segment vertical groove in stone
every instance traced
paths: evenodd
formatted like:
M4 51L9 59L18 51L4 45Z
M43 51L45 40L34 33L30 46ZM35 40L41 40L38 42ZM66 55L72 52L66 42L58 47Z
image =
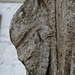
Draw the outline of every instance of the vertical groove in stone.
M64 74L65 62L66 53L67 45L66 47L67 35L67 27L66 14L66 6L67 8L66 3L67 3L66 0L57 0L56 3L56 14L57 28L57 42L58 56L58 75L66 75Z
M58 42L57 37L57 28L58 30L57 25L57 1L55 0L55 26L56 30L55 28L56 32L55 36L56 38L56 53L57 65L57 74L55 75L58 75L58 48L57 43L58 45L57 40Z

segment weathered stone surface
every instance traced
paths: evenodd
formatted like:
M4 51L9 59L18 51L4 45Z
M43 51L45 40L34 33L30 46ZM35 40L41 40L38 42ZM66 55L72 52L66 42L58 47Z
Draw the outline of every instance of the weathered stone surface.
M74 1L66 0L27 0L16 13L13 17L12 22L11 20L10 33L10 37L12 42L15 46L17 50L19 60L24 64L27 70L27 75L74 75L75 71L75 67L72 65L75 65L74 59L75 55L75 50L74 52L75 44L75 24L74 19L75 21L75 16L74 5L75 5Z
M74 75L75 73L72 72L74 71L75 72L74 70L71 71L71 65L74 65L70 63L72 62L73 49L74 51L75 49L74 50L75 43L75 17L74 19L75 15L75 2L74 4L73 0L57 0L56 3L56 13L57 11L56 15L57 29L57 43L58 57L58 75ZM75 67L73 66L72 66L73 69Z
M19 60L22 61L25 66L27 70L30 74L31 75L46 75L46 74L48 75L47 70L49 70L50 66L50 62L51 58L50 60L51 52L52 52L51 49L52 48L51 45L53 39L51 38L54 37L54 33L55 33L52 27L51 25L50 27L50 24L49 17L48 12L49 14L47 6L43 0L28 0L30 1L26 1L16 13L13 18L11 22L10 32L10 36L11 40L15 46L17 50ZM53 17L54 19L54 16Z

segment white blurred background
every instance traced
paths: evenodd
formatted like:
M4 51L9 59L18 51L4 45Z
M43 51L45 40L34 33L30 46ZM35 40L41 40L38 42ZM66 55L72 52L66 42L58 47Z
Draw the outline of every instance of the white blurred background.
M26 75L26 71L24 66L22 64L18 59L16 50L12 43L11 43L9 35L9 30L10 22L12 18L13 15L22 4L23 3L0 3L0 19L1 17L0 22L1 22L0 25L0 75Z

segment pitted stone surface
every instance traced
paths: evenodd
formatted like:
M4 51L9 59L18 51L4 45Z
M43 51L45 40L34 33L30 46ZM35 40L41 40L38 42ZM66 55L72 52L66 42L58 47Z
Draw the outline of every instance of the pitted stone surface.
M44 2L38 2L38 0L29 0L31 1L27 1L25 4L24 3L21 7L16 13L13 17L12 22L11 20L10 32L10 36L11 40L15 46L17 50L19 60L22 61L25 66L27 70L30 74L31 75L46 75L47 70L49 65L50 57L50 42L51 42L50 40L53 35L53 33L54 33L52 28L49 25L49 20L48 20L49 18L47 10L47 7Z
M10 31L10 37L12 42L15 46L17 50L19 60L26 66L26 69L28 73L28 75L74 75L75 71L74 72L75 68L73 65L75 64L74 61L73 57L75 57L74 53L75 43L75 37L74 39L75 31L75 24L74 19L75 21L75 16L74 5L75 5L74 1L66 0L27 0L20 8L13 17L13 18L11 22Z

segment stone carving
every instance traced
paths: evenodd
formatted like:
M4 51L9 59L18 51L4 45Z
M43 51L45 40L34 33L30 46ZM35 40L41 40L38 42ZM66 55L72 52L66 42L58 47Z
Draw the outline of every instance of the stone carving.
M10 37L12 42L15 46L17 50L19 60L25 65L26 69L29 73L29 75L46 75L46 74L48 75L48 73L47 73L49 69L50 65L50 54L51 50L50 48L51 44L51 40L50 40L53 35L53 33L54 33L52 28L49 25L49 19L47 10L48 10L46 5L44 1L42 0L30 0L26 1L16 13L13 17L12 22L11 20L10 33Z
M74 19L75 21L74 10L74 2L69 0L68 1L66 0L62 1L64 0L59 1L61 0L26 0L26 1L15 14L11 22L10 31L10 38L12 42L15 46L17 50L19 60L24 64L28 73L26 74L31 75L74 75L75 71L74 72L75 68L73 65L75 64L74 61L75 59L72 59L72 57L75 57L74 52L75 44L75 40L74 36L75 32L74 30L75 26L74 23L75 25Z

